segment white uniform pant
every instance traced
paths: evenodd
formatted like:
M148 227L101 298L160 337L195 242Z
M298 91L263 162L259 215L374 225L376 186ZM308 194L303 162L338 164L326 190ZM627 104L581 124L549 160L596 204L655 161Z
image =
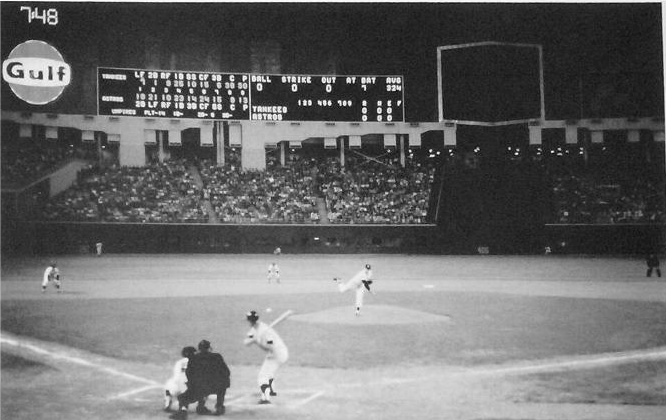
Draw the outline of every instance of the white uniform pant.
M361 284L360 286L356 287L355 292L355 306L359 308L363 306L364 295L365 291L365 287ZM353 288L354 286L348 284L338 283L339 292L343 293Z
M61 281L55 278L52 280L57 287L60 287L61 285ZM43 279L42 283L42 287L46 287L50 281L49 279Z
M165 384L165 390L169 392L173 397L177 397L181 394L187 390L187 387L185 375L181 376L183 377L177 378L171 377Z
M257 380L259 386L266 384L269 384L270 380L275 378L276 373L282 364L286 363L288 359L288 355L286 354L282 355L280 358L276 357L273 353L269 353L264 360L259 372Z

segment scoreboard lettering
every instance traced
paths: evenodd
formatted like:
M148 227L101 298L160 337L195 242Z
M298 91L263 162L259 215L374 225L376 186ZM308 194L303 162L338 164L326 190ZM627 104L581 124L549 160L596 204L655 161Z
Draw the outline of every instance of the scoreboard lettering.
M98 111L100 115L150 117L269 121L397 122L404 121L403 76L333 76L258 74L239 74L108 68L99 67L98 72Z
M317 121L382 122L404 121L403 104L403 76L323 76L301 75L272 75L251 75L251 120L284 121Z
M249 78L247 74L232 74L222 73L124 69L110 68L98 68L98 114L103 115L123 115L147 117L218 119L249 119Z

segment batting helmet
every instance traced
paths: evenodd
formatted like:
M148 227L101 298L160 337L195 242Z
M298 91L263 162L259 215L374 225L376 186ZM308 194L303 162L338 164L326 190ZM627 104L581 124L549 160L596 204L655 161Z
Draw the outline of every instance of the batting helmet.
M249 321L254 323L255 322L259 319L259 317L256 311L252 310L246 314L246 319Z
M52 267L56 267L57 265L55 261L51 261L50 266Z
M205 340L201 340L198 344L198 350L201 351L206 351L210 350L211 346L211 344L209 341Z

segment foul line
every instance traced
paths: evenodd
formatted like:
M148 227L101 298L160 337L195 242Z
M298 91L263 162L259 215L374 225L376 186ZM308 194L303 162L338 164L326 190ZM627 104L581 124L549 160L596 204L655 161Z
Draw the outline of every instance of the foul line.
M657 348L630 352L610 353L588 356L575 356L566 360L554 361L536 361L530 364L517 364L505 366L482 367L465 369L455 368L434 376L423 376L407 378L384 378L374 381L355 383L340 384L336 387L348 388L363 387L373 385L385 386L412 383L432 379L440 379L444 377L467 376L517 375L544 372L553 372L577 369L589 369L601 366L617 365L626 363L659 360L666 360L666 346Z
M144 383L155 387L163 385L155 381L124 372L101 365L95 364L86 360L76 357L69 356L63 353L53 352L34 345L22 342L18 340L0 336L0 343L30 350L36 353L48 356L54 359L58 359L67 361L76 364L99 370L109 374Z
M519 374L556 371L572 369L588 369L600 366L616 365L626 363L666 359L666 347L632 352L624 352L612 354L605 354L566 360L541 363L536 363L527 365L501 366L483 369L471 369L465 372L465 374L480 375L507 374Z
M118 394L109 398L110 400L126 398L126 397L144 392L150 390L163 387L160 385L149 385L144 387Z

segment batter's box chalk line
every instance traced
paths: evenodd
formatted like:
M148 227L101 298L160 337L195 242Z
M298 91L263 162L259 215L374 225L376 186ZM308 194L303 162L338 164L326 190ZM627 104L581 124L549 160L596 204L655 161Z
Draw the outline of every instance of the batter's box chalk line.
M225 406L230 407L244 411L258 409L262 410L273 407L295 409L304 406L310 402L324 395L324 391L304 390L280 390L277 397L273 399L271 404L259 405L260 395L258 391L248 390L244 390L237 392L231 392L226 395L225 402ZM140 397L138 395L157 389L161 389L163 387L154 385L133 389L108 398L111 400L123 399L144 402L151 401L144 396ZM212 402L216 400L215 396L211 395L208 400Z
M286 390L278 390L278 395L272 399L271 404L259 404L260 395L258 391L247 391L237 394L231 393L225 400L225 405L243 410L266 409L275 407L293 409L299 408L324 395L325 391L303 390Z

